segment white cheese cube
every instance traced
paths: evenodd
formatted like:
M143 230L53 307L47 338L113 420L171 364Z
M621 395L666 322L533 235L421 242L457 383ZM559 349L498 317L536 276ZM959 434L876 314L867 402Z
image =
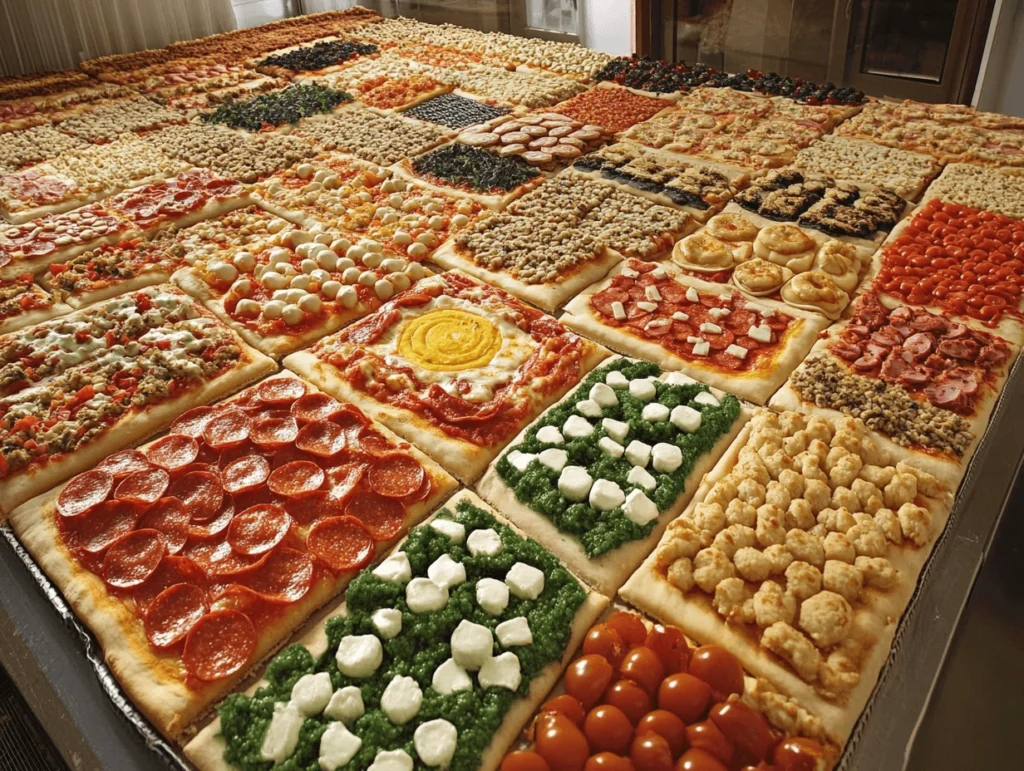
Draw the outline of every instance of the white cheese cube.
M627 315L622 302L618 301L612 301L611 306L614 319L621 321L626 319Z
M651 284L645 287L645 295L648 301L657 302L662 300L662 297L656 285Z
M320 737L318 762L322 771L333 771L344 766L351 761L361 748L362 740L348 730L342 722L336 722L330 724Z
M672 409L670 420L675 427L684 432L691 433L699 429L702 423L702 412L686 405L679 405Z
M559 491L569 500L574 502L585 500L593 483L593 479L585 468L577 466L566 466L561 471L557 485Z
M533 639L528 620L524 617L520 616L501 623L496 628L495 633L501 646L506 648L511 647L528 645L532 644Z
M537 456L530 453L525 453L517 450L509 453L508 458L509 463L519 472L524 472L529 465Z
M523 562L516 562L506 575L505 582L512 594L522 599L535 600L543 592L545 581L544 572Z
M672 385L689 385L697 382L696 380L680 372L667 372L662 375L660 379L667 384Z
M602 425L609 437L619 443L623 442L628 434L630 427L628 423L610 418L606 418L602 420Z
M417 727L414 733L414 747L422 762L429 767L436 767L447 768L453 757L456 749L458 733L456 728L453 724L446 720L439 718L424 723Z
M292 755L297 745L302 724L305 718L294 703L275 703L271 721L264 736L264 740L261 747L261 758L265 761L280 763Z
M323 714L330 719L349 723L364 715L365 709L360 688L356 686L346 686L335 691Z
M733 297L732 293L725 293L721 296L722 300L730 303Z
M470 533L467 539L467 548L471 555L490 557L496 556L502 552L503 546L500 535L492 528L478 529Z
M776 316L776 310L773 308L767 308L759 312L763 318L770 318Z
M634 485L640 486L649 491L653 491L656 487L656 479L645 469L634 465L627 476L627 482Z
M692 286L687 288L686 295L685 295L687 300L692 303L697 303L700 299L698 291Z
M594 430L594 425L584 418L578 415L571 415L565 422L562 429L563 436L571 439L589 436Z
M610 407L618 404L618 398L614 390L610 385L603 383L597 383L590 389L589 398L601 407Z
M506 652L488 660L482 667L478 675L478 680L481 688L500 687L513 691L519 687L521 680L520 662L514 653Z
M590 506L599 511L610 511L622 505L625 499L625 495L619 486L613 481L602 479L598 479L590 490L589 501Z
M447 695L460 691L469 691L473 689L473 681L466 671L450 657L436 669L432 677L432 686L440 695Z
M605 383L614 389L623 389L628 388L629 380L620 370L610 370L605 378Z
M381 709L394 725L403 725L413 718L419 711L422 704L422 691L416 680L407 676L395 676L387 686L382 694L380 703Z
M536 436L537 440L545 444L560 444L564 443L564 439L558 428L554 426L543 426L537 431Z
M652 448L649 444L635 439L626 447L625 456L628 461L635 466L646 467L649 461Z
M689 320L689 315L681 311L677 311L672 314L672 318L676 320L684 322Z
M700 392L694 397L693 401L699 404L712 407L716 407L720 406L720 402L714 395L709 392Z
M645 378L631 380L629 387L630 396L640 401L647 402L655 398L656 394L656 388L653 382Z
M635 278L639 276L639 272L628 267L624 267L620 272L621 275L631 278Z
M655 471L666 473L674 472L682 463L682 453L680 448L676 445L664 443L657 443L652 450L653 467Z
M668 274L666 269L663 265L659 265L650 272L651 276L656 279L660 279L665 278Z
M720 308L716 307L709 310L709 313L713 318L720 319L730 315L732 309L726 308Z
M721 334L723 330L720 325L709 322L703 322L700 326L700 331L705 333L712 334Z
M493 637L491 631L486 627L463 619L452 633L450 644L453 658L457 664L467 670L478 670L493 654Z
M762 343L771 343L772 328L765 324L755 326L752 325L749 329L747 334L750 338Z
M644 493L639 490L632 490L626 498L623 507L623 512L626 517L639 526L643 526L657 518L659 513L656 504L649 499Z
M644 311L649 312L653 312L657 310L657 304L652 302L644 301L640 301L636 303L637 307Z
M397 750L383 751L378 752L373 762L366 771L413 771L414 763L411 757L404 750L396 749Z
M467 578L465 567L462 563L455 560L447 554L442 554L428 567L427 576L436 584L450 590L453 587L465 582Z
M614 458L622 458L624 451L624 447L620 444L609 437L605 436L600 439L598 443L599 448L605 453Z
M411 577L411 567L407 555L403 552L396 552L385 559L372 571L375 576L389 582L402 584L408 582Z
M452 520L440 518L436 518L430 522L431 528L440 533L446 536L454 543L461 543L465 541L466 537L465 526L458 522Z
M566 465L568 458L566 451L555 448L549 448L539 453L538 458L541 463L559 473Z
M483 578L476 583L476 601L484 611L493 616L500 615L508 605L509 599L509 590L505 583L492 578Z
M657 402L652 402L645 405L641 414L642 419L652 422L663 422L669 419L670 411L668 407Z
M377 670L383 660L383 649L380 641L374 634L365 635L348 635L342 638L336 652L336 662L341 673L350 677L360 678L367 677Z
M699 336L687 336L687 342L695 345L704 342L703 338Z
M385 640L390 640L400 633L402 626L402 615L399 610L391 608L381 608L374 612L371 617L372 622L381 638Z
M406 587L406 601L411 612L418 614L439 610L447 604L449 597L449 593L446 587L440 586L428 578L417 577L411 580Z
M299 678L294 685L291 692L291 700L303 715L307 716L316 715L323 711L328 704L333 694L333 688L329 674L325 672L306 674Z
M591 399L586 399L576 403L576 410L582 415L589 418L596 418L600 417L602 413L601 406L595 401Z
M692 353L698 356L707 356L710 351L710 346L708 342L703 340L697 341L699 342L694 343Z
M672 324L671 319L657 318L645 323L644 330L651 333L656 333Z

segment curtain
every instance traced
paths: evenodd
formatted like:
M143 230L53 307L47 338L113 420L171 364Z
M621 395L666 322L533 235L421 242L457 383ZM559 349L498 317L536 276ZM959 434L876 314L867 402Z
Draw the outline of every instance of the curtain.
M82 60L99 56L162 47L176 41L197 38L236 28L231 0L0 0L0 75L13 75L46 70L58 70L76 67Z

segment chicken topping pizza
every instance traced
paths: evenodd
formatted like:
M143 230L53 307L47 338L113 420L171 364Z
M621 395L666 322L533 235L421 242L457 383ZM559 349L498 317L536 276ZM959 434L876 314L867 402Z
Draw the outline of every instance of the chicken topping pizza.
M822 139L799 151L794 162L796 167L806 172L830 175L839 180L885 188L907 199L916 199L928 183L940 170L939 164L930 156L875 144L869 141L826 135Z
M0 172L14 172L25 166L49 160L68 150L84 147L87 143L82 139L63 133L48 125L42 125L31 128L5 133L0 144Z
M1016 173L971 164L951 163L944 167L941 175L928 188L924 196L926 200L935 199L999 213L1018 220L1024 219L1024 177Z
M383 166L387 166L430 149L449 138L450 132L446 129L393 115L385 115L356 107L318 121L304 124L295 133L323 150L335 150Z
M165 108L142 96L115 100L88 107L88 109L76 111L72 117L62 121L57 125L60 131L93 143L113 142L121 133L147 131L165 126L184 123L186 119L181 113Z

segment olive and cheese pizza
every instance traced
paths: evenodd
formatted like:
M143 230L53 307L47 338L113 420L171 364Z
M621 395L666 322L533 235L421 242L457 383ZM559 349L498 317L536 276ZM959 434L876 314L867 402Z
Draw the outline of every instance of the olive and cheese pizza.
M289 374L269 378L226 401L184 412L166 435L140 448L123 450L105 457L93 468L16 510L10 519L15 532L99 640L107 665L128 694L161 733L173 738L238 683L247 671L275 649L314 610L327 601L455 489L455 481L429 459L348 404L342 404Z

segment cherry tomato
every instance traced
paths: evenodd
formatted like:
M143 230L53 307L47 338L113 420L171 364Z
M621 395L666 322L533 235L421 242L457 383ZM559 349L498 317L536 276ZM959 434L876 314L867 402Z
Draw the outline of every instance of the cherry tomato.
M715 699L724 700L731 694L743 695L744 686L743 669L737 658L722 647L715 645L706 645L696 649L690 662L689 673L705 681L712 689Z
M637 771L671 771L673 764L673 756L667 740L658 734L654 733L637 734L633 741L630 750L630 758Z
M605 751L622 754L628 751L634 733L632 723L623 711L613 705L598 705L587 714L583 727L584 732L592 752L601 752Z
M686 733L687 740L691 748L699 748L711 754L724 763L729 763L734 753L734 747L713 721L706 720L686 726Z
M590 757L584 767L584 771L634 771L633 765L629 758L620 756L609 752L602 752Z
M532 751L516 751L508 754L504 759L501 766L501 771L551 771L551 768L545 759L540 755Z
M654 650L641 646L630 650L621 663L619 669L621 676L634 681L646 690L648 694L655 694L665 674L664 667Z
M641 719L637 727L637 734L654 733L664 738L669 744L673 757L677 757L687 746L686 737L686 727L683 721L674 714L662 709L651 711Z
M658 706L675 714L687 724L695 722L704 716L712 697L712 688L706 682L691 674L680 672L665 678L660 685L658 692Z
M818 742L805 738L795 737L786 740L777 746L773 754L773 761L778 771L815 771L819 766L819 761L825 757L825 750Z
M642 688L633 682L624 679L616 682L605 692L603 702L615 706L621 710L629 719L632 724L636 725L643 716L650 711L652 704L649 694Z
M728 771L727 767L714 756L698 748L691 748L684 753L679 759L675 766L675 771Z
M770 728L763 716L742 702L735 701L715 705L710 711L709 717L735 746L749 756L752 761L756 762L766 757L775 740Z
M556 712L539 715L535 732L535 749L547 762L553 771L581 771L590 754L586 738L578 727L564 715Z
M571 664L565 675L565 691L577 699L586 710L596 704L610 683L614 672L612 665L603 657L592 653L581 657Z
M608 618L606 624L617 632L628 645L641 645L647 637L647 629L639 615L626 611L617 611Z
M644 645L654 651L662 663L667 674L685 671L692 652L681 630L676 627L659 625L654 626L647 636Z
M592 628L585 638L583 645L583 653L600 655L609 661L613 666L617 666L626 652L627 646L621 635L613 628L606 624L598 624Z
M541 708L541 712L559 712L569 718L572 722L578 726L582 725L586 716L586 712L579 700L567 694L562 694L545 702Z

